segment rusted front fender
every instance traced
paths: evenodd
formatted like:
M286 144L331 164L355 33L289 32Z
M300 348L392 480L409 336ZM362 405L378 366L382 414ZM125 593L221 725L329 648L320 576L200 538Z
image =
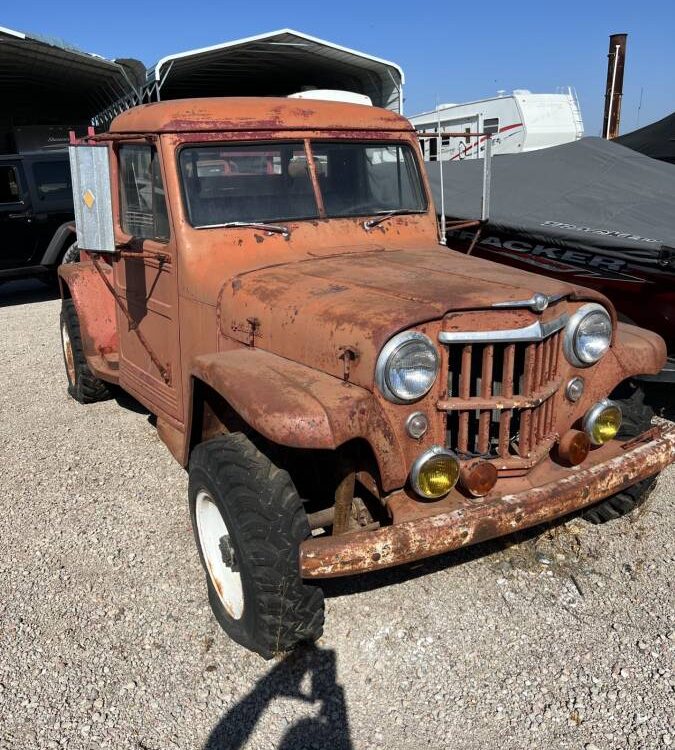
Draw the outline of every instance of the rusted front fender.
M62 297L71 297L77 311L85 355L90 358L118 351L118 339L115 312L115 301L91 261L60 265L58 269ZM101 264L102 271L108 275L112 284L112 268L107 264Z
M629 324L620 322L617 325L613 350L616 359L624 373L624 377L631 377L637 375L654 375L661 371L667 360L666 344L661 336L651 331Z
M191 371L192 377L205 383L218 392L247 424L274 443L291 447L314 449L334 449L353 438L362 438L368 441L373 449L381 472L403 484L406 478L403 455L395 434L372 394L363 388L260 349L241 348L232 351L196 356Z
M675 460L675 426L655 428L623 448L618 455L584 469L571 469L566 476L550 483L514 494L489 497L479 504L467 504L455 510L395 524L377 530L352 533L333 537L311 538L301 544L300 569L303 577L334 577L384 568L431 556L507 534L549 521L595 503L660 471Z

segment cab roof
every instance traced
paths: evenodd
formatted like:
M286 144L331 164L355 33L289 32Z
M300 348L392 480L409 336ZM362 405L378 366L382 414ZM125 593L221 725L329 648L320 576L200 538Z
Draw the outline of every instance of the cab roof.
M110 128L110 133L161 133L269 130L341 130L410 131L413 127L405 118L388 110L357 104L329 101L267 97L220 97L216 98L195 98L165 101L137 106L117 116L112 122Z

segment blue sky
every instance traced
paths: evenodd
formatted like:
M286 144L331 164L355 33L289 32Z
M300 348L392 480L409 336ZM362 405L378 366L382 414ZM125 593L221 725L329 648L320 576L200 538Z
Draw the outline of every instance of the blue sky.
M536 92L554 92L560 86L574 85L578 91L587 134L598 135L601 128L609 33L629 33L621 132L635 129L641 95L640 127L675 111L675 0L567 0L555 3L539 1L469 3L447 2L402 3L397 1L285 2L184 2L145 0L116 0L107 3L33 0L21 3L5 0L0 15L0 26L63 38L83 49L110 57L136 57L150 65L163 55L282 28L289 27L396 62L406 71L405 110L408 115L433 107L436 101L463 102L492 95L499 89L527 88Z

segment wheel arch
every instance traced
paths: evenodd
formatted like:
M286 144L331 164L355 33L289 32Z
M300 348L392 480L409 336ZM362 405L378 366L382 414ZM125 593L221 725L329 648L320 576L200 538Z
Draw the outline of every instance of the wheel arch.
M244 348L196 358L190 377L189 410L182 464L187 465L191 451L199 443L221 434L238 431L259 436L269 444L290 451L313 451L316 456L320 451L336 454L357 448L360 455L368 455L373 458L377 483L387 490L405 483L405 462L392 428L371 393L357 386L348 385L333 377L263 351Z
M57 228L44 253L41 260L41 265L48 266L54 266L59 262L62 255L70 244L76 240L76 232L74 223L70 221L62 224Z
M314 446L293 447L274 442L246 422L220 394L203 381L195 380L193 384L195 397L195 406L189 434L189 451L186 455L185 466L189 465L192 454L197 447L212 440L231 434L242 434L269 460L278 468L287 472L296 490L306 503L308 512L325 511L335 507L337 486L346 475L352 472L360 487L357 493L361 502L367 506L371 519L383 519L386 515L382 501L386 494L382 481L381 467L374 449L370 442L363 437L351 437L345 442L333 448L322 448Z
M91 262L89 261L58 266L58 277L62 299L72 299L79 321L84 352L87 357L119 351L114 299ZM102 266L103 272L112 275L112 270L108 265Z

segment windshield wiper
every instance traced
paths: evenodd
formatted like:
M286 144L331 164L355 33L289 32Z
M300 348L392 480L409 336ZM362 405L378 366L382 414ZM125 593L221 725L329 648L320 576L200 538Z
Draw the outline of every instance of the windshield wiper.
M363 227L367 230L369 230L380 224L389 218L400 215L420 213L423 211L419 209L392 209L394 210L381 211L376 214L377 218L373 218L368 220L363 223Z
M251 222L234 221L217 224L203 225L195 228L199 229L222 228L251 228L272 233L282 234L286 237L290 237L290 231L288 227L283 225L270 224L262 222Z

